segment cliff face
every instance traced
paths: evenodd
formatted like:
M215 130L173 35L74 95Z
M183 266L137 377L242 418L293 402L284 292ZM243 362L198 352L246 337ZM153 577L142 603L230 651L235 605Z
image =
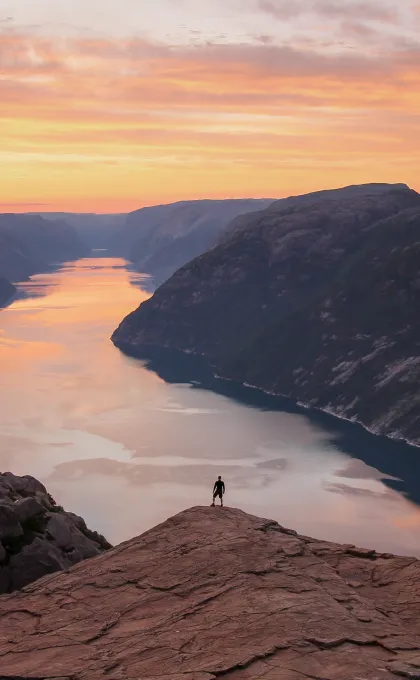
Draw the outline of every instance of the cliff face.
M13 595L0 597L0 677L4 679L117 680L214 680L222 676L229 680L300 680L307 678L330 680L395 680L399 677L418 678L420 673L420 624L418 614L418 600L420 589L420 564L416 559L395 557L303 537L272 522L226 508L193 508L99 557L76 566L68 572L47 577Z
M163 282L185 263L204 252L215 244L229 223L239 215L265 209L273 200L236 199L238 200L211 200L189 201L166 205L144 208L128 215L124 226L117 235L113 247L116 252L134 262L138 270L152 275L156 283Z
M84 559L92 557L111 547L103 537L87 528L83 519L71 513L66 512L58 506L40 482L29 476L19 477L10 473L0 474L0 594L16 590L47 574L67 568ZM0 660L0 673L2 669Z
M181 269L135 312L125 319L112 338L117 345L130 352L149 344L195 352L209 357L222 375L300 400L343 416L357 419L377 432L406 437L420 444L420 324L418 313L420 298L420 196L403 185L352 188L279 201L266 210L233 223L221 244Z
M32 274L46 269L50 266L62 261L75 259L87 255L89 251L82 243L74 229L64 221L47 220L35 215L0 214L0 276L14 282L26 279Z

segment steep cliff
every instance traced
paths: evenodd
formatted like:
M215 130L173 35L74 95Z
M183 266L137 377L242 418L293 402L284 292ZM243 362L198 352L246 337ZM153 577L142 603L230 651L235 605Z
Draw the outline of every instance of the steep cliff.
M138 270L152 275L156 283L163 282L185 263L204 252L215 244L229 223L237 216L266 208L273 201L262 199L235 199L233 200L210 200L188 201L165 205L144 208L128 215L124 226L118 234L112 247L116 252L134 262Z
M182 268L136 311L125 319L113 336L114 343L130 353L150 344L206 355L215 365L218 373L360 421L375 431L420 442L420 324L418 312L420 301L420 196L403 185L369 185L279 201L264 211L238 220L230 226L222 243Z
M24 280L34 273L42 271L59 262L75 259L87 255L89 250L82 242L74 229L64 221L58 220L47 220L35 215L0 214L0 276L14 282Z
M420 677L420 626L417 607L420 590L420 562L412 558L404 558L305 538L273 522L227 508L193 508L176 516L152 530L100 556L71 568L68 572L49 576L14 594L0 598L0 677L4 680L59 680L214 680L223 676L227 680L316 680L391 680Z
M42 484L31 476L18 477L10 473L0 474L0 593L12 592L47 574L70 567L80 561L97 555L111 547L103 537L87 528L83 519L71 513L64 511L62 507L58 506ZM0 674L2 669L0 660Z

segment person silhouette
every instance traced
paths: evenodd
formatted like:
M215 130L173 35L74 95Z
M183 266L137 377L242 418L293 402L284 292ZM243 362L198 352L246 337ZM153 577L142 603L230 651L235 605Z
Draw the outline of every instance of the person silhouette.
M220 503L222 508L223 506L223 496L225 492L225 485L220 475L214 485L213 492L213 498L212 507L216 506L215 505L215 500L218 496L220 499Z

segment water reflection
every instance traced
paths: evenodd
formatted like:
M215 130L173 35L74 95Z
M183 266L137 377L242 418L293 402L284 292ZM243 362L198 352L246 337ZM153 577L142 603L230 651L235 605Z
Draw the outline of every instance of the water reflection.
M420 554L418 535L420 512L414 501L419 501L417 449L371 436L365 430L321 414L298 409L285 400L278 400L231 383L215 380L207 366L183 355L155 354L141 360L123 355L108 340L121 318L149 296L146 278L128 270L123 261L96 257L63 266L58 271L36 276L19 288L24 295L0 312L0 467L21 474L31 473L43 480L63 505L87 518L88 523L116 542L130 537L188 506L210 502L211 487L217 474L223 474L228 488L227 503L260 515L274 518L304 533L401 553Z

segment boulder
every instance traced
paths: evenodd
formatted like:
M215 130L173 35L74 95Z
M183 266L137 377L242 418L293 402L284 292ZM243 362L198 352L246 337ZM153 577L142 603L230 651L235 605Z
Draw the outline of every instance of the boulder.
M20 552L10 558L9 566L11 583L9 588L13 590L19 589L36 580L46 575L65 568L71 564L59 549L48 541L37 536L29 545L24 546Z
M18 518L21 523L24 523L31 519L41 515L45 514L46 509L36 498L32 497L28 497L17 501L13 504L13 509Z
M100 551L99 546L94 543L85 536L75 524L72 518L65 515L56 513L51 516L46 526L46 532L48 537L57 548L64 550L73 562L73 557L77 555L78 559L75 559L74 562L89 558L98 555Z
M23 534L23 530L16 513L10 505L3 501L0 501L0 540L16 538Z
M64 511L55 501L41 482L30 476L20 477L9 472L0 474L0 595L21 588L32 581L52 572L69 567L84 559L95 556L111 547L104 537L88 528L81 517Z
M45 486L35 478L29 475L26 475L21 477L17 476L10 472L7 472L0 476L0 482L22 496L33 496L37 494L47 494Z

